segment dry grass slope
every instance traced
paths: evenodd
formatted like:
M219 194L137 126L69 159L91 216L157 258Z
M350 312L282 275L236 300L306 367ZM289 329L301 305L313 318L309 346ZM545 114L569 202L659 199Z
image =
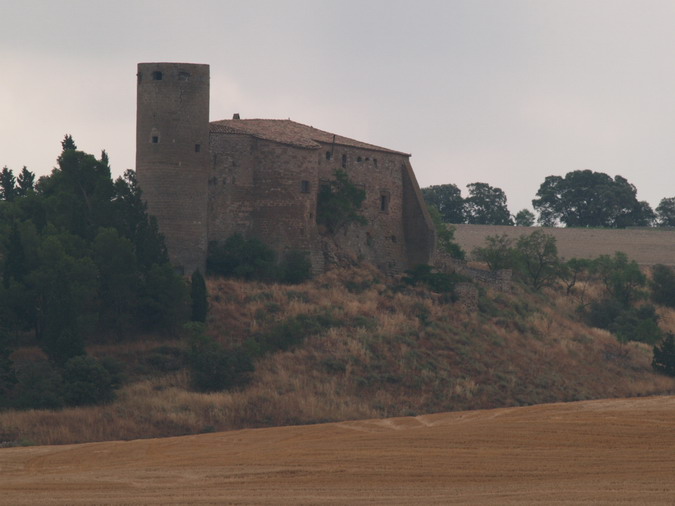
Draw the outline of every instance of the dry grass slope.
M333 272L296 287L210 279L211 309L209 327L215 338L229 346L296 316L331 313L337 325L307 337L302 345L258 359L251 384L239 390L206 394L190 392L188 374L184 369L146 374L122 388L115 402L102 406L48 411L0 412L0 440L10 444L54 444L174 436L234 429L427 414L441 412L603 398L641 396L675 392L675 380L654 374L650 368L651 347L640 344L619 345L612 334L580 324L576 311L578 296L566 297L554 289L537 295L519 289L510 294L486 291L476 312L420 288L395 288L384 283L378 272L366 268ZM183 341L148 341L113 347L103 345L89 350L96 355L112 355L138 361L158 347L185 347ZM662 321L668 330L675 330L675 311L661 310ZM586 296L595 288L585 287Z

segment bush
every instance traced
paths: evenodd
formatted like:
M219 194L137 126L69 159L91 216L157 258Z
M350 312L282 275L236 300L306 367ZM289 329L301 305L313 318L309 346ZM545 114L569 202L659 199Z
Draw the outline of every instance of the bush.
M290 284L299 284L311 278L312 274L312 267L308 252L295 250L290 250L285 256L280 266L281 276L281 281Z
M413 269L406 271L406 276L402 279L406 284L413 285L425 285L429 290L440 293L450 293L454 292L455 283L466 280L465 278L455 273L451 274L443 272L434 272L431 266L424 264L420 264Z
M653 349L653 356L652 365L653 369L661 373L671 376L675 376L675 337L672 333L668 333L664 339L657 345Z
M366 218L360 214L362 204L366 197L366 192L351 182L345 170L335 170L335 179L321 185L317 201L317 224L324 226L330 234L334 234L341 229L353 223L363 225L367 224Z
M64 392L63 379L57 370L46 360L28 361L15 365L15 372L17 383L12 395L11 405L18 409L55 409L64 406Z
M111 401L114 397L113 378L109 372L101 363L91 356L79 356L71 359L66 363L63 374L65 397L67 404L74 406L83 405L91 405Z
M617 339L622 342L635 341L648 343L652 344L660 339L662 334L658 324L658 317L654 305L644 304L638 307L626 307L619 301L613 298L608 298L598 301L593 301L587 314L587 320L590 325L608 330L616 335Z
M675 271L673 268L659 264L653 267L652 272L652 278L650 283L651 293L651 298L655 303L671 307L675 307Z
M211 274L248 280L272 281L278 279L278 269L276 265L276 253L261 241L255 238L245 239L241 234L237 233L225 240L222 244L210 243L207 261L207 272Z
M212 338L204 334L202 326L191 325L191 330L193 334L190 347L189 363L192 386L197 390L203 392L209 392L218 391L244 384L249 380L249 374L254 368L251 356L242 348L228 350Z

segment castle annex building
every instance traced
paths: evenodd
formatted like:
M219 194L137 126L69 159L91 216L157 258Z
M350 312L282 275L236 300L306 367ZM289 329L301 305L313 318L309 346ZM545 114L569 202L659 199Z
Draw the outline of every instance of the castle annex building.
M320 272L343 260L366 260L391 273L399 272L421 263L430 263L435 247L435 233L407 154L358 141L288 120L240 119L236 114L233 119L209 122L209 66L201 64L167 63L140 63L137 76L137 107L136 172L150 213L156 216L173 262L187 273L204 268L209 243L222 242L235 233L258 238L276 250L280 257L292 250L308 251L314 271ZM317 196L322 185L335 178L335 170L344 170L352 182L365 190L366 196L361 211L368 224L353 224L331 234L316 223Z

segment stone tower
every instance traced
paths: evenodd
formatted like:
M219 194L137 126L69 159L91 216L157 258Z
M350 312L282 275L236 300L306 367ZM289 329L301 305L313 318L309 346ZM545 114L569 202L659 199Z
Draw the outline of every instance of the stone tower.
M166 63L139 63L137 77L136 169L138 181L148 206L148 213L157 217L160 230L165 237L171 261L187 275L199 268L204 273L207 248L209 145L209 66L204 64Z

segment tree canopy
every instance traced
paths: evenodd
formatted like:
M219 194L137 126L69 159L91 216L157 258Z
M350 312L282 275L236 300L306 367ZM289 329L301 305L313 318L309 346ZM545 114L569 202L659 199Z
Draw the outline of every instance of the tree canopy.
M638 201L636 197L636 188L621 176L611 177L604 173L587 170L577 170L566 174L565 177L557 176L547 176L537 192L537 198L532 201L533 206L539 213L539 222L545 226L554 226L561 223L569 227L591 227L624 228L628 226L650 226L655 216L648 203Z

